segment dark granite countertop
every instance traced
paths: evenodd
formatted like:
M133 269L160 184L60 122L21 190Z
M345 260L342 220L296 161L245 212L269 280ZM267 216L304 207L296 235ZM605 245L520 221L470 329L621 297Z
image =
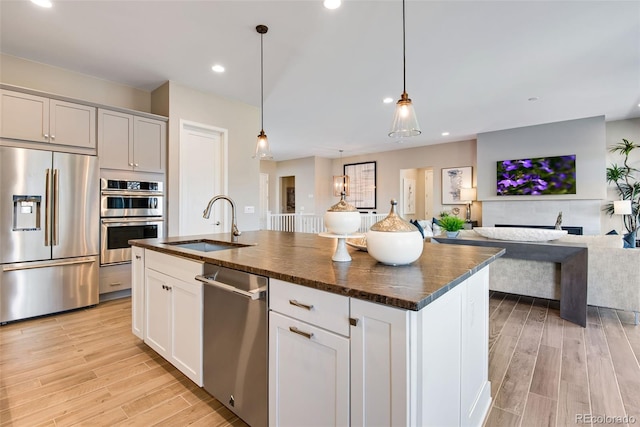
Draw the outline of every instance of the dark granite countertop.
M336 239L322 237L315 234L272 231L249 231L242 234L238 239L238 243L250 244L250 246L206 253L177 247L166 243L181 241L196 241L202 239L230 241L230 233L195 236L181 236L129 241L132 245L160 252L232 268L330 292L410 310L419 310L505 253L504 249L498 248L448 245L426 242L422 256L412 264L404 266L388 266L379 263L367 253L348 247L352 262L335 262L331 259L337 243Z

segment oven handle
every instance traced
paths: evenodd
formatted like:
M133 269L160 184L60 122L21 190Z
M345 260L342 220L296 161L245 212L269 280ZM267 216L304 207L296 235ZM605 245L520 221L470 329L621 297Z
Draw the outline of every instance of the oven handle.
M146 218L127 218L101 219L102 224L131 223L139 223L143 222L148 223L156 223L165 221L161 218L144 217Z
M104 196L119 196L123 197L138 196L144 197L153 196L163 196L164 194L163 192L145 191L122 191L106 190L102 190L101 193Z

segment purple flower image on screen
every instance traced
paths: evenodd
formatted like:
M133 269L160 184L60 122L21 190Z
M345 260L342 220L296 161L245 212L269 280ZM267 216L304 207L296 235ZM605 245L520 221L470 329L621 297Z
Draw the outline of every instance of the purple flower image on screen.
M497 195L543 195L576 194L576 155L524 159L497 161Z

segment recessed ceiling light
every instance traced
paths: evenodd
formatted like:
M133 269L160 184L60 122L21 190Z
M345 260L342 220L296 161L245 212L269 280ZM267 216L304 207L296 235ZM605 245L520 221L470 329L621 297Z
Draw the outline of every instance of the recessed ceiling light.
M529 100L527 101L533 101L531 102L536 101L540 98L536 97L531 97L527 99Z
M49 0L31 0L31 2L41 7L46 8L51 8L52 6L52 2Z
M217 65L212 66L212 70L217 73L221 73L225 71L225 68L221 65L215 64Z
M325 8L330 9L336 9L340 7L341 5L341 0L324 0L323 4Z
M451 134L448 132L442 132L441 135L444 136L448 136Z
M389 104L387 103L392 103L394 99L390 97L387 97L383 99L383 103Z

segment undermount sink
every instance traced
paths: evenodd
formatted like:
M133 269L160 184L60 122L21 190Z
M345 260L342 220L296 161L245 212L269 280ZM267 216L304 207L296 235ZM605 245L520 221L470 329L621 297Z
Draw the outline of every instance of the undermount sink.
M251 246L251 245L225 241L205 240L196 240L194 241L189 241L167 242L165 244L177 247L184 249L188 249L203 252L208 252L224 250L244 247Z

